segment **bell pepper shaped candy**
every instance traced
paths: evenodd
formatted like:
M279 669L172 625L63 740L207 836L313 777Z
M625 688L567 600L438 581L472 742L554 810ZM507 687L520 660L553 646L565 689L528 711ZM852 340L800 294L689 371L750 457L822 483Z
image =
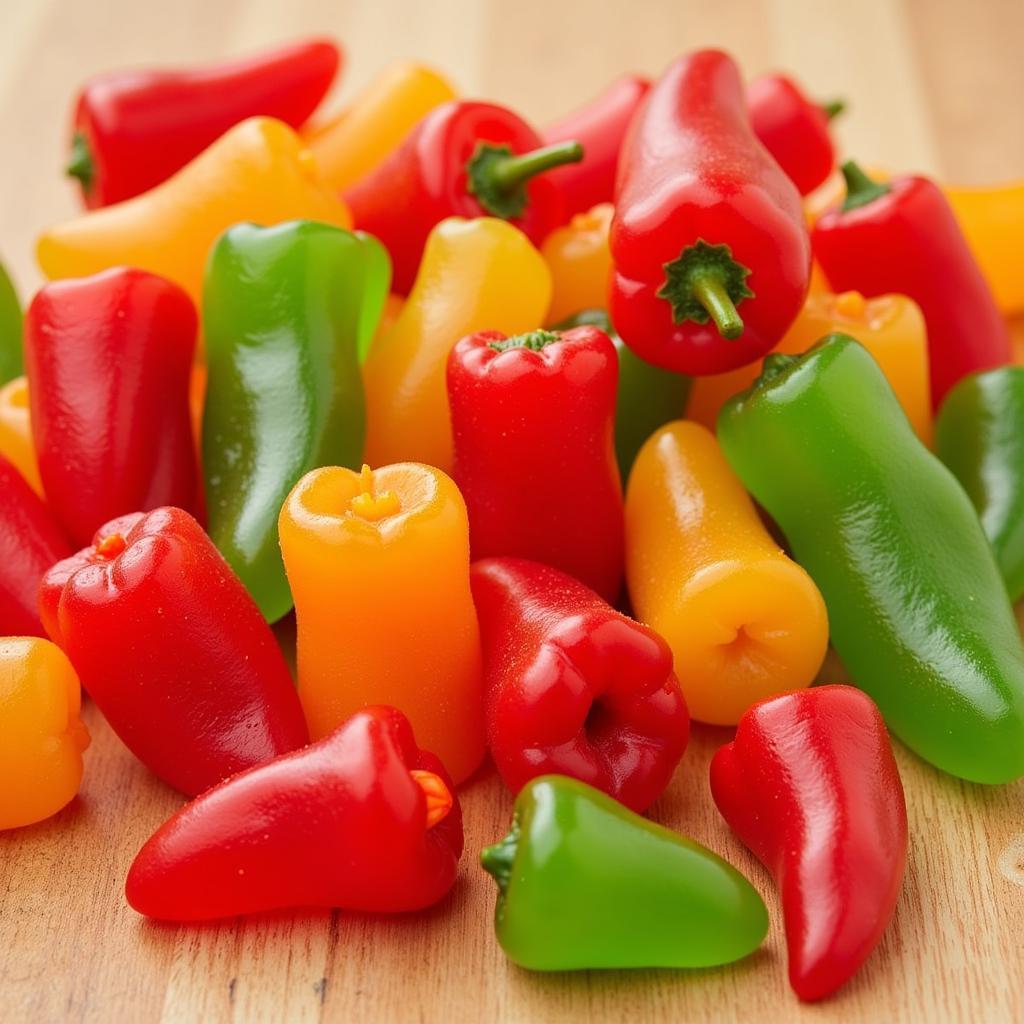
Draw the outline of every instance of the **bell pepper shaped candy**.
M786 556L762 524L753 505L710 432L697 424L679 420L657 430L642 448L631 474L626 501L626 561L629 592L635 614L667 640L689 709L695 720L730 726L758 699L810 685L821 666L828 645L828 619L822 597L806 570Z
M306 218L346 228L351 225L348 210L320 179L314 159L290 127L274 118L254 117L235 125L173 176L143 194L52 227L42 234L37 245L37 260L49 279L86 276L116 266L131 266L155 273L179 284L199 306L201 300L204 269L211 246L227 228L244 221L267 226L289 220Z
M792 182L756 138L750 125L740 74L733 60L720 51L704 50L679 58L653 87L634 118L622 150L611 241L614 270L610 291L610 317L625 342L642 358L670 370L697 375L725 372L754 360L774 348L799 312L808 288L811 252L800 196Z
M473 559L496 555L518 556L553 566L580 580L607 600L616 601L622 585L623 559L622 492L611 443L618 368L614 347L606 333L586 325L563 333L538 330L510 337L493 330L465 337L453 348L448 361L448 389L455 446L454 477L466 501L469 517Z
M371 707L357 713L329 736L301 750L235 776L197 798L168 820L144 845L130 868L125 887L130 906L149 917L179 921L207 920L289 907L324 907L373 912L403 912L436 904L452 887L463 846L461 811L450 780L436 757L417 748L409 722L393 708Z
M1017 602L1024 594L1024 367L1014 366L966 376L948 393L939 412L936 425L936 453L957 478L973 503L992 548L1011 600Z
M496 217L513 221L536 245L565 218L561 191L542 176L542 172L583 157L580 145L570 141L545 148L538 134L510 110L492 104L455 100L437 107L416 124L399 149L343 193L357 227L381 239L393 260L395 290L404 295L412 288L428 237L437 224L449 217Z
M32 824L56 814L76 796L83 773L82 753L91 741L87 730L79 717L81 698L79 682L66 656L48 640L26 637L0 637L0 772L0 831Z
M189 415L188 390L197 329L196 311L187 295L173 283L141 270L118 268L87 278L63 281L44 286L31 303L26 322L26 350L34 441L47 499L67 535L78 545L85 545L104 522L127 511L148 511L168 503L195 512L198 480Z
M274 117L296 128L304 123L325 95L338 70L340 57L337 45L328 40L316 39L285 46L250 57L212 66L175 70L141 70L106 72L87 81L77 99L68 175L78 180L86 207L93 208L124 201L161 184L238 123L252 116Z
M309 740L301 708L283 656L259 610L196 521L181 509L164 508L122 517L99 528L94 544L53 567L44 579L39 600L44 625L75 666L85 688L124 743L157 776L186 795L195 795L233 774L300 747Z
M948 203L938 186L925 177L906 177L887 183L874 182L852 161L842 165L848 193L841 208L828 210L816 220L812 235L815 256L833 287L840 290L856 289L868 297L890 292L907 295L920 305L927 327L932 405L937 409L948 390L967 374L1011 363L1011 349L1008 329Z
M279 525L281 548L296 609L298 690L313 739L323 737L363 706L388 703L407 715L421 743L438 755L457 784L479 767L484 752L483 701L479 631L470 588L468 527L464 501L450 478L430 466L399 464L359 473L333 466L314 470L302 478L282 506Z
M1000 572L971 502L950 472L918 441L875 360L851 338L833 334L801 357L770 355L758 383L723 407L717 431L724 453L746 487L783 530L798 562L812 575L827 604L831 640L855 684L876 700L890 730L934 766L968 781L1004 783L1024 775L1024 648Z
M293 606L277 541L277 521L282 503L301 476L317 466L337 464L360 467L365 435L365 402L358 358L359 347L369 344L388 291L388 260L383 248L373 239L314 222L298 221L267 228L242 223L228 230L214 246L207 270L204 298L204 322L208 376L203 424L203 465L210 537L255 599L268 622L281 618Z
M903 789L883 719L869 697L850 686L824 686L763 701L744 714L734 740L717 751L710 765L712 796L726 821L769 870L780 890L788 949L790 983L801 1000L813 1001L830 995L852 977L877 945L894 911L903 878L908 838Z
M452 438L445 373L450 350L461 337L482 330L500 330L513 333L535 329L544 319L551 296L550 274L540 254L516 227L494 218L452 219L441 222L429 236L416 284L391 329L373 341L364 368L368 412L366 458L373 465L414 460L450 472L452 463Z
M43 489L39 474L38 463L32 435L28 379L19 375L0 388L0 454L9 460L35 492L42 498Z
M705 847L639 816L605 794L576 780L552 774L529 782L516 799L511 830L502 841L481 851L481 863L499 885L494 931L507 957L524 968L543 971L635 967L708 967L732 962L750 954L762 943L768 928L767 912L758 894L738 871Z
M0 386L23 373L22 340L22 313L19 299L6 269L0 263Z
M543 565L516 558L490 558L473 563L471 579L484 653L485 703L488 748L505 784L516 794L532 777L555 773L580 779L640 813L662 794L685 750L689 734L689 716L672 665L672 652L656 633L616 611L592 591L569 576Z
M48 508L9 461L0 454L0 636L47 636L39 617L38 600L40 584L45 573L57 562L69 556L71 552Z

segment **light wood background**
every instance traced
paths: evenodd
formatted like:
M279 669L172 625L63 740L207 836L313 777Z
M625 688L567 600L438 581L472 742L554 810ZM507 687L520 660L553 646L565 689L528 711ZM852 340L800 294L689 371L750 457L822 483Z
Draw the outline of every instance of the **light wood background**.
M895 920L877 954L841 995L818 1007L801 1008L787 987L778 903L764 872L730 834L712 806L706 783L708 758L728 733L699 727L669 793L653 808L653 817L710 845L747 873L766 899L774 924L766 946L745 963L719 971L531 975L506 963L492 936L493 885L474 863L478 849L504 832L511 802L492 773L465 790L467 853L455 892L429 914L394 919L311 911L195 928L146 924L124 904L122 881L136 849L181 801L131 759L90 705L85 713L94 738L81 797L62 814L37 827L0 835L0 1021L199 1021L494 1022L708 1020L998 1023L1024 1020L1024 784L988 789L947 779L899 748L912 832L909 869ZM72 95L84 76L110 66L215 59L314 31L339 35L350 54L340 94L366 82L381 64L400 55L426 58L448 71L467 93L500 99L540 120L573 108L623 69L655 73L682 49L709 44L727 46L750 74L774 67L791 68L821 97L845 96L852 106L838 128L845 149L867 164L932 171L965 183L1024 176L1023 64L1024 6L1020 0L859 0L854 4L813 0L639 0L613 5L570 0L287 0L179 0L157 3L125 0L0 0L0 251L26 293L39 282L30 253L39 227L74 212L73 192L60 176Z

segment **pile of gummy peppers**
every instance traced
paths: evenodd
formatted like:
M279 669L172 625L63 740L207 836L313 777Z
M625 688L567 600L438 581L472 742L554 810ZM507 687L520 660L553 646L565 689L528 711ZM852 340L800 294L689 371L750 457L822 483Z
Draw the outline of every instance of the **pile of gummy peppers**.
M80 719L80 683L122 742L155 775L190 799L140 850L126 878L127 902L145 916L187 922L303 905L401 913L435 904L453 885L464 843L457 789L489 758L516 799L511 831L479 855L498 887L496 937L512 961L531 969L717 966L749 955L766 937L768 911L747 879L714 852L641 816L668 785L686 750L691 719L736 729L710 763L710 796L778 885L793 990L808 1001L834 993L871 954L895 910L908 848L906 805L889 732L936 769L975 783L1003 784L1024 776L1024 650L1011 603L1024 595L1024 367L1015 365L1007 319L1024 311L1024 182L973 191L836 164L826 110L781 75L744 84L730 56L711 49L680 56L656 82L629 75L565 120L539 130L502 105L460 99L438 73L412 62L393 65L333 117L315 114L340 65L338 47L318 39L215 68L100 74L77 99L69 167L89 211L40 235L37 259L47 279L23 315L5 276L0 301L0 829L53 816L77 794L89 737ZM831 641L853 685L814 685ZM295 683L276 623L294 614Z

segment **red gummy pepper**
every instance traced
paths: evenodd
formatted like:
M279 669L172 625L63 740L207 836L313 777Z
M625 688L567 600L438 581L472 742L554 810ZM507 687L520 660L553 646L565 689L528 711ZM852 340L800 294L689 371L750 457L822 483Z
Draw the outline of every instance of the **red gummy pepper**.
M802 195L807 195L827 179L835 167L835 154L829 131L829 121L843 110L843 104L838 101L823 105L808 99L792 79L779 73L760 77L751 83L747 91L747 102L753 129L760 140L790 178Z
M407 718L391 707L370 707L355 714L327 737L303 749L231 778L192 802L167 821L144 845L131 867L126 884L127 901L139 912L154 918L183 921L205 920L288 907L333 907L372 912L397 912L419 909L436 903L452 886L463 846L461 811L451 783L438 758L417 748Z
M617 354L607 334L587 325L564 332L538 331L509 338L498 332L477 333L459 341L449 355L447 375L454 444L453 475L467 503L472 558L506 554L531 559L565 571L613 602L620 594L624 562L624 528L622 494L612 440L618 369Z
M613 201L616 172L621 144L633 116L651 86L649 80L636 75L625 75L615 81L602 93L585 106L550 125L541 132L545 145L551 145L574 140L583 147L583 158L580 162L555 169L547 177L561 189L565 202L565 217L588 210L597 204Z
M781 893L788 950L790 984L801 999L810 1001L825 997L845 983L858 969L878 943L894 911L904 871L907 846L907 824L903 790L884 722L872 699L853 687L832 685L794 692L757 703L740 719L735 740L721 748L712 759L710 775L713 796L726 821L773 875Z
M40 583L44 574L57 562L70 554L70 549L44 503L7 459L0 455L0 636L47 636L39 618L38 599Z
M579 143L565 142L544 149L542 140L528 124L508 109L488 103L453 100L434 109L418 122L402 145L387 160L344 193L356 227L378 237L389 250L393 265L393 290L405 295L414 281L426 240L434 225L451 216L470 218L492 216L510 220L537 244L566 219L562 191L539 173L583 157Z
M216 66L170 71L123 71L103 73L86 82L77 100L72 147L67 173L80 181L85 206L95 208L129 199L165 181L237 123L253 116L272 116L296 128L306 121L326 93L337 72L340 58L337 45L327 40L310 40Z
M515 793L534 777L551 773L573 776L605 792L636 812L642 812L664 791L688 743L689 717L680 686L672 670L672 654L665 642L653 631L616 611L589 588L553 568L516 558L490 558L472 564L471 579L484 653L486 725L489 748L504 783Z
M929 179L913 175L884 183L872 182L852 160L842 166L849 194L841 208L827 211L816 220L812 237L815 255L835 292L858 291L867 296L896 293L908 296L920 306L926 320L932 404L936 410L947 392L966 374L1007 365L1012 359L1009 331L943 192Z
M183 290L165 279L138 269L115 268L87 278L61 280L44 286L32 302L25 321L25 359L29 383L32 428L41 477L50 507L71 541L85 545L102 522L126 513L171 504L195 512L198 498L198 477L189 410L189 387L197 324L195 308Z
M614 266L610 297L610 316L624 342L646 361L670 370L696 375L723 373L759 358L777 344L800 310L809 284L810 248L800 197L793 184L752 132L739 71L730 56L708 49L677 60L653 87L633 120L621 153L611 245Z
M85 687L115 731L136 756L161 779L182 792L192 796L234 774L307 744L308 734L298 698L280 649L258 608L197 522L180 508L162 508L146 514L129 514L100 527L93 545L54 566L43 579L40 595L41 618L52 639L63 648Z

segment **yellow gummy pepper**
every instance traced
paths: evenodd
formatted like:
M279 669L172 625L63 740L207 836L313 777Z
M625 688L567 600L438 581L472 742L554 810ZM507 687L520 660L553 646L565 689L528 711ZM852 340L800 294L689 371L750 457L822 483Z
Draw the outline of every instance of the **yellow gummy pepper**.
M14 828L45 820L66 806L78 792L83 772L82 753L89 743L89 733L80 719L81 698L79 680L65 654L50 641L32 637L0 638L0 829Z
M303 133L306 143L314 153L326 182L340 192L377 167L400 145L414 125L432 109L456 97L455 91L445 79L430 67L410 61L399 61L389 66L347 107L328 121L311 126Z
M0 388L0 453L8 459L40 496L44 494L40 478L32 434L27 377L21 376L13 379Z
M727 463L712 433L696 423L678 420L657 430L640 450L629 478L625 508L627 585L636 616L661 634L673 650L675 669L693 718L717 725L733 725L754 701L811 684L822 663L828 643L827 615L821 595L808 574L784 554L762 524L749 496Z
M239 123L169 180L136 198L91 212L47 230L38 241L37 256L42 270L50 279L89 275L117 265L139 267L179 283L199 304L207 255L215 239L230 226L243 221L268 226L292 219L318 220L346 229L352 222L347 208L320 179L314 158L287 124L262 116Z
M374 340L364 368L367 409L366 460L374 465L415 460L450 472L452 461L452 441L445 368L450 350L461 337L483 330L497 330L513 336L542 326L551 298L551 276L541 255L520 230L503 220L450 218L436 225L428 238L417 279L391 330Z
M603 203L573 217L568 224L551 232L543 243L541 250L551 272L552 280L552 299L548 319L553 323L558 323L583 310L606 308L612 262L609 244L609 232L614 209L610 203Z

